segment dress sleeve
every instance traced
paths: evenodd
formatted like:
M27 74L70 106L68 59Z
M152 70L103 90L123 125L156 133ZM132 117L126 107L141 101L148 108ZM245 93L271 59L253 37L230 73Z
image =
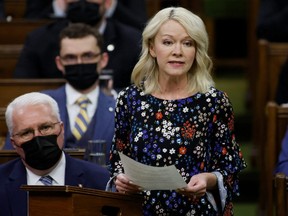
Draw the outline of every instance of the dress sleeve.
M130 122L128 106L127 99L128 101L128 95L126 90L124 90L120 92L118 96L117 101L115 112L115 130L111 148L110 153L110 168L109 168L112 175L113 176L124 172L123 169L118 152L122 152L124 153L128 150L126 150L129 145L130 129Z
M238 173L247 166L244 160L239 146L235 139L234 128L234 115L232 105L227 95L223 92L219 92L219 96L216 101L215 111L216 110L213 120L214 130L213 139L211 143L213 153L211 159L211 172L219 172L223 178L223 187L219 187L219 194L221 198L221 204L223 212L230 212L232 207L232 200L235 195L239 197L239 180ZM223 188L225 191L225 198L223 201Z

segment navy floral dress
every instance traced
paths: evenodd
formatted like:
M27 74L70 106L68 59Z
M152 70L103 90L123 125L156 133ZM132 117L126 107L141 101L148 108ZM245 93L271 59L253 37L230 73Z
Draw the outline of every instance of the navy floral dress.
M156 166L162 166L175 165L181 175L187 183L193 175L204 172L217 172L222 177L222 181L218 181L218 186L222 182L223 188L213 192L218 208L217 212L206 195L196 200L191 200L175 191L144 191L143 215L147 216L158 215L168 216L169 215L195 215L199 216L204 215L233 215L232 199L234 195L239 195L238 180L238 174L246 165L238 145L235 140L234 129L234 118L232 106L226 94L212 87L206 94L199 93L187 98L176 100L165 100L153 97L152 95L146 95L136 86L132 85L119 93L116 110L116 122L115 135L110 155L111 171L114 174L123 172L118 153L118 150L137 161L147 165Z

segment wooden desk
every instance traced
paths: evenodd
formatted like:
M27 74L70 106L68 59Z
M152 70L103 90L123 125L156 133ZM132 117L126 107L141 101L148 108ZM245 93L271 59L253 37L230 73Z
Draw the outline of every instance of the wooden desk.
M107 192L99 190L70 186L28 186L26 185L21 187L21 189L29 191L29 216L69 216L98 216L102 215L115 216L142 216L142 196L138 195L131 195L113 192Z

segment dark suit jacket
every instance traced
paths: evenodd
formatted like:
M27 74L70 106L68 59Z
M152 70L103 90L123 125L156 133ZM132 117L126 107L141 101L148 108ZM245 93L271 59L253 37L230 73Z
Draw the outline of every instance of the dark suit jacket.
M65 85L57 89L42 91L44 93L50 96L55 99L58 104L60 113L60 117L64 124L65 148L86 148L89 139L103 139L107 141L106 156L106 160L108 164L109 158L109 153L114 133L115 121L114 115L114 111L116 103L115 99L111 96L106 96L101 90L99 94L97 109L93 117L90 122L88 129L79 141L74 137L71 131L70 126L68 113L66 103L66 98ZM9 139L7 137L4 149L13 149Z
M147 16L146 1L144 0L118 0L118 2L112 17L117 20L125 24L131 25L131 26L142 30L148 18ZM42 19L51 18L51 14L54 14L53 10L52 5L53 0L26 0L26 9L25 18L32 19Z
M1 165L0 166L0 216L27 216L27 191L20 190L20 186L27 184L26 171L25 167L22 162L20 158L14 160ZM65 184L66 185L78 186L80 183L84 187L105 190L105 186L109 179L109 172L105 169L95 164L85 161L73 158L66 154Z
M257 26L257 37L259 38L266 39L270 41L279 42L284 42L288 41L288 27L287 23L288 17L288 1L286 0L262 0L260 4L259 11L258 21Z
M278 162L275 169L274 174L279 173L277 172L282 172L288 175L288 131L287 129L284 137L282 141L282 146L281 151L279 155Z
M0 20L5 18L4 2L3 0L0 0Z
M30 33L25 43L14 72L14 78L58 78L62 77L62 73L56 68L55 59L59 52L58 38L62 29L66 27L69 23L67 20L59 20L39 28ZM114 73L114 86L116 90L122 89L130 84L130 79L131 73L135 65L138 60L141 48L141 31L119 22L112 19L107 19L107 25L104 32L104 51L107 51L109 55L109 62L105 69L112 69ZM107 49L108 46L113 49Z
M53 11L52 4L53 0L26 0L26 5L25 18L32 19L44 19L51 18L51 16L54 12Z
M125 24L127 24L136 28L142 31L148 19L147 11L146 2L145 0L136 0L138 1L132 0L118 0L118 3L112 17L113 18Z

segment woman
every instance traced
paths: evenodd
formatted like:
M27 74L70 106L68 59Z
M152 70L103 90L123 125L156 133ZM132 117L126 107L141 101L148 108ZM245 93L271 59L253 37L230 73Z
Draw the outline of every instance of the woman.
M246 166L234 134L234 118L232 106L226 94L216 89L210 73L212 68L212 63L207 53L208 49L208 36L202 20L196 15L181 7L170 7L159 11L150 21L143 32L142 53L140 58L132 73L132 80L134 84L119 93L116 111L116 127L114 141L111 151L111 171L115 177L115 183L117 191L124 193L140 192L140 188L132 183L124 173L119 157L118 152L121 152L135 160L144 164L154 166L162 166L175 165L179 172L187 183L187 187L174 191L144 191L143 215L233 215L232 200L234 195L239 195L238 180L238 173Z

